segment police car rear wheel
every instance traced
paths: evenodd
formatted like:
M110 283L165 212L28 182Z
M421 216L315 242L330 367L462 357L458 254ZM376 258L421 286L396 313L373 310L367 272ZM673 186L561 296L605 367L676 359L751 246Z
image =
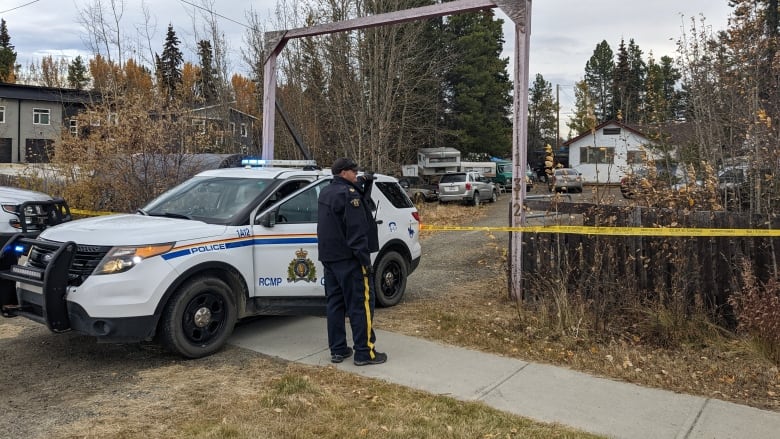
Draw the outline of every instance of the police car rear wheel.
M198 358L212 354L222 347L232 332L236 321L236 308L230 288L220 279L212 277L199 277L191 280L178 289L167 305L161 320L161 341L169 350L189 358Z
M406 262L400 254L394 251L390 251L382 255L376 266L374 283L375 287L376 301L379 306L384 307L394 306L400 302L404 294L407 281L408 269Z

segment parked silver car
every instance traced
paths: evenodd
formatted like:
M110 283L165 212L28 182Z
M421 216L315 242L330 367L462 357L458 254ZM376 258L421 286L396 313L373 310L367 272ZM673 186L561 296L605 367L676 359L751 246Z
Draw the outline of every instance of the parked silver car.
M549 187L551 192L559 192L563 191L570 192L583 192L583 180L581 174L576 169L570 168L559 168L554 170Z
M439 183L439 200L441 203L452 202L462 202L477 206L483 201L495 202L498 197L498 190L493 182L489 179L476 172L461 172L457 173L449 173L442 176Z

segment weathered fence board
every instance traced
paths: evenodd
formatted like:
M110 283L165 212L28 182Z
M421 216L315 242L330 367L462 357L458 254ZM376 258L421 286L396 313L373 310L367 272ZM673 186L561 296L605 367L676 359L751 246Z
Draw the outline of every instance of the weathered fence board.
M538 278L542 277L558 279L570 294L578 294L589 300L606 302L614 292L631 291L654 300L680 300L688 306L702 306L713 313L719 313L728 308L728 296L741 288L744 260L749 262L758 280L765 281L777 274L780 239L765 237L682 237L606 236L525 232L523 236L523 292L526 299L549 293L539 290ZM558 203L530 199L527 204L534 210L569 215L582 215L583 224L593 226L725 228L729 229L778 228L779 220L728 212L690 212L641 208L625 208L578 203Z

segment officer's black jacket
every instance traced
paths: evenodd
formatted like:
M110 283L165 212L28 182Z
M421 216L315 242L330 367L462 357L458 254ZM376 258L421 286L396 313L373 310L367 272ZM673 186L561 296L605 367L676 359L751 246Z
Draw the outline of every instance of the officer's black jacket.
M370 203L364 198L363 185L355 185L339 176L334 176L333 181L321 191L318 201L318 223L317 227L318 243L318 259L323 262L331 262L354 258L358 260L364 267L371 267L370 253L378 250L377 228L370 209Z

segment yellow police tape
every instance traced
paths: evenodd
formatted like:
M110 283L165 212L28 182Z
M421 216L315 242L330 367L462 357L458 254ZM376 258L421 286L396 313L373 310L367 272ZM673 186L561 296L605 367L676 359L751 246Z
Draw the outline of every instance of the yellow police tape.
M427 231L470 231L548 233L557 233L591 235L624 236L666 236L689 237L780 237L780 229L728 229L710 228L638 227L571 226L534 226L512 227L485 227L463 226L447 226L420 224L420 229ZM110 215L116 212L96 211L77 209L70 209L71 213L76 215L93 216Z
M115 214L116 212L101 211L97 211L85 210L72 208L70 209L69 209L71 214L77 215L88 216L99 216Z
M471 231L506 232L553 233L580 234L585 235L638 236L667 236L690 237L780 237L780 229L729 229L707 228L641 227L613 227L591 226L533 226L511 227L479 227L457 226L445 226L421 224L421 230L430 231Z

